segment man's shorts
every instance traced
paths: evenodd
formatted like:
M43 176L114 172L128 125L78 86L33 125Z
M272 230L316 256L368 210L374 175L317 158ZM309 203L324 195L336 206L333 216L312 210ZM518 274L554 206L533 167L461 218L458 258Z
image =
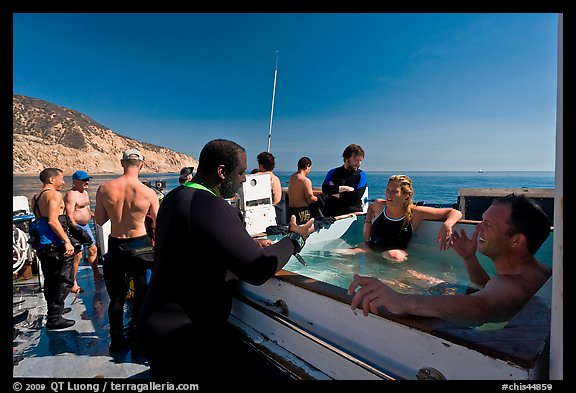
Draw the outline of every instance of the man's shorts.
M78 226L82 228L85 232L89 234L89 235L92 240L91 244L83 246L84 248L88 248L95 244L95 239L91 229L89 225L89 223L88 223L84 225L78 224Z

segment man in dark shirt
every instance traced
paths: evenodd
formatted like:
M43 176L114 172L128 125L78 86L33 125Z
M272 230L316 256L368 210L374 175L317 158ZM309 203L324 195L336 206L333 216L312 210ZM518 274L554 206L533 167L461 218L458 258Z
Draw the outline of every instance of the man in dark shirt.
M314 231L313 219L298 227L294 215L290 223L290 235L267 247L260 247L247 232L239 210L229 204L225 199L233 197L246 178L246 150L232 141L217 139L207 143L200 153L198 170L193 179L168 193L160 206L156 228L155 263L150 285L142 310L138 326L140 343L149 360L151 378L181 377L196 381L213 375L214 370L222 369L228 377L242 366L242 360L234 349L227 322L231 308L235 277L254 285L262 285L285 265L293 254L300 251L304 238Z
M322 191L324 195L323 212L324 216L335 216L362 211L362 197L367 187L367 175L359 168L365 156L364 151L361 146L355 144L351 144L344 149L343 158L344 164L340 167L331 169L327 174L322 185Z

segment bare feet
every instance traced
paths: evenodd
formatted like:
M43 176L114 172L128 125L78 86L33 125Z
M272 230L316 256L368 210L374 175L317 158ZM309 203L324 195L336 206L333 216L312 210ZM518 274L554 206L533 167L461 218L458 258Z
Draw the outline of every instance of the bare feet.
M399 249L392 249L394 250L390 250L382 252L382 257L393 262L403 262L407 260L408 258L408 253L403 250Z
M427 275L423 273L418 272L412 269L407 269L406 272L410 274L415 278L426 282L431 285L438 285L445 282L445 281L429 275Z
M340 255L355 255L359 253L365 252L364 250L358 247L354 248L343 248L335 249L331 252L333 252Z

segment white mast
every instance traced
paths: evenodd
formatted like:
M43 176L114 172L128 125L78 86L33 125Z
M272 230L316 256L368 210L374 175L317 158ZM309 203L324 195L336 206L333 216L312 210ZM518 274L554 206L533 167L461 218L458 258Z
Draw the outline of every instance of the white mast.
M269 130L267 146L267 152L270 152L270 145L271 139L272 125L274 106L276 84L278 65L278 51L276 51L276 63L274 75L274 82L273 89L272 102L271 113L270 117Z

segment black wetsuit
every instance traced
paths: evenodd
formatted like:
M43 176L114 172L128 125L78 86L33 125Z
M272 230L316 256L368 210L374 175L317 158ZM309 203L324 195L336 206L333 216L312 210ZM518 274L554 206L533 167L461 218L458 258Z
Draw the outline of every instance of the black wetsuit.
M367 242L371 249L378 252L386 251L392 249L406 249L413 233L411 222L408 223L408 225L404 225L404 217L398 218L392 218L387 216L386 211L386 207L375 218L373 218L369 242Z
M274 205L276 215L276 219L277 225L286 225L290 222L286 220L290 218L288 217L286 209L287 209L287 205L286 200L284 194L283 194L281 199L279 203L276 205Z
M328 172L322 185L322 192L327 195L324 201L324 205L322 209L324 216L335 216L362 211L362 198L367 186L367 178L366 173L359 169L355 171L349 170L343 166L332 169ZM339 197L331 196L339 193L339 186L351 186L355 191L340 193Z
M141 250L152 246L151 237L147 234L133 238L122 238L108 237L108 251L104 256L103 268L105 284L110 300L108 312L112 348L118 348L125 344L126 339L124 335L124 306L129 287L129 280L133 279L134 289L134 295L130 320L128 324L128 340L135 340L134 331L139 311L148 287L147 279L147 269L152 269L152 262L146 259L146 254L138 254L134 255L136 250Z
M47 322L50 323L56 322L62 316L65 300L74 282L73 271L73 264L74 254L67 256L64 255L66 251L64 242L56 233L52 233L53 244L43 249L36 252L41 264L42 272L44 279L44 295L47 305ZM47 190L43 190L38 195L33 198L34 213L39 220L43 217L38 206L37 202L41 195ZM81 249L80 245L76 246L77 242L71 237L69 237L72 244L76 249ZM66 215L62 213L61 217L65 219Z
M180 186L166 195L158 211L155 245L155 263L148 292L142 308L138 328L141 346L149 361L151 377L183 376L192 382L213 375L214 370L224 370L226 376L240 365L229 365L235 353L226 349L230 341L230 336L226 334L235 280L225 283L225 277L228 269L243 281L256 285L261 285L289 260L294 250L293 242L285 237L270 247L260 248L247 232L239 211L222 198L214 195L209 191Z

